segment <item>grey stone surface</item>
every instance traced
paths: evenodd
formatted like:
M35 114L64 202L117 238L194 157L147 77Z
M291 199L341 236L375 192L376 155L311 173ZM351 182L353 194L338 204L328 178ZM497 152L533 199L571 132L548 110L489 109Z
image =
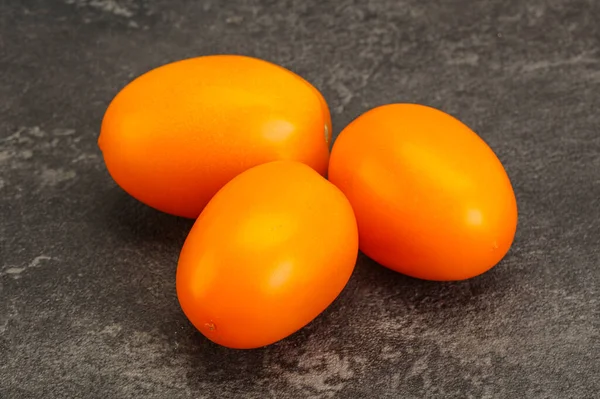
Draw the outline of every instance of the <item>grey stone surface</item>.
M410 0L333 1L31 0L3 0L0 9L0 398L47 398L598 398L600 368L598 291L600 251L600 2L593 0L540 0L432 1ZM411 279L392 272L361 256L351 281L339 299L309 326L274 346L252 351L233 351L211 344L191 327L177 305L174 283L176 259L191 222L155 212L125 195L108 176L95 142L104 110L117 91L136 75L173 60L211 53L241 53L271 60L298 72L322 90L332 109L335 132L368 108L391 102L418 102L438 107L458 117L480 134L500 156L513 182L520 209L520 223L513 249L501 264L481 277L458 283L432 283Z

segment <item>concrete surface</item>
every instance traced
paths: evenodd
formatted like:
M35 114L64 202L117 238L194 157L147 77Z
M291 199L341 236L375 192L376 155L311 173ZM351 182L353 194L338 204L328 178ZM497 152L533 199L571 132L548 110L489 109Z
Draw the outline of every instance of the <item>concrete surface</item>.
M0 0L0 398L589 398L598 397L600 368L598 288L600 277L600 2L593 0L538 0L432 1L410 0L331 1L33 0ZM107 175L96 142L103 111L116 92L136 75L172 60L213 53L240 53L264 58L296 71L320 88L331 106L336 134L352 119L373 106L391 102L418 102L441 108L467 123L495 149L512 179L520 209L519 229L513 249L501 264L483 276L462 283L429 283L394 274L362 256L350 283L334 305L302 331L279 343L256 351L231 351L211 344L189 325L178 306L173 283L177 256L191 222L155 212L125 195Z

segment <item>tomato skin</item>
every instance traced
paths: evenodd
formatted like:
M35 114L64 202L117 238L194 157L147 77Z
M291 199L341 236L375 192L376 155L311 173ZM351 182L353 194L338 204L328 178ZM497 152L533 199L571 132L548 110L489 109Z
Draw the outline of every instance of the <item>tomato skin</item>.
M295 73L269 62L250 57L235 55L212 55L183 60L158 67L136 78L122 89L111 102L104 116L98 143L101 149L107 169L118 185L135 198L150 206L167 213L192 218L197 217L210 198L229 180L250 167L276 160L292 160L305 163L324 175L327 169L331 136L331 121L327 104L317 89Z
M517 226L517 204L511 183L500 161L488 145L462 122L443 112L430 107L414 104L390 104L372 109L356 119L345 128L334 143L329 166L329 180L343 191L352 205L357 219L361 250L368 256L388 268L413 277L429 280L461 280L476 276L490 269L504 257L512 244Z
M186 240L179 259L176 278L177 294L182 310L197 329L213 342L227 347L245 349L264 346L285 338L307 324L322 312L341 292L353 271L358 252L358 235L355 218L351 206L341 191L307 166L298 162L280 161L264 164L247 170L226 184L211 200L195 223Z

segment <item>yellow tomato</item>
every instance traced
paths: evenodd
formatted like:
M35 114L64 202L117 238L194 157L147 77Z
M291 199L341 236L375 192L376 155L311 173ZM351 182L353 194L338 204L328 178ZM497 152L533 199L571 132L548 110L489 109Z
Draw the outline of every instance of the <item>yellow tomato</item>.
M103 120L99 142L108 171L119 185L134 197L150 206L168 213L192 218L197 217L210 198L229 180L250 167L274 160L293 160L305 163L324 175L327 168L331 135L331 123L328 107L318 90L296 74L272 63L250 57L230 55L216 55L189 59L165 65L142 75L125 87L113 100L107 110Z
M252 348L267 345L286 337L307 324L323 311L341 292L353 271L358 251L358 235L355 217L348 201L342 192L309 167L299 162L281 161L264 164L245 171L225 185L208 204L194 225L183 247L178 264L176 281L178 298L184 313L199 331L214 342L231 348Z
M426 106L411 104L391 104L370 110L355 120L341 132L333 147L329 169L329 179L346 194L354 209L358 223L361 251L383 265L410 276L431 280L457 280L469 278L487 271L503 258L512 244L517 224L517 205L510 181L501 163L487 144L463 123L446 113Z

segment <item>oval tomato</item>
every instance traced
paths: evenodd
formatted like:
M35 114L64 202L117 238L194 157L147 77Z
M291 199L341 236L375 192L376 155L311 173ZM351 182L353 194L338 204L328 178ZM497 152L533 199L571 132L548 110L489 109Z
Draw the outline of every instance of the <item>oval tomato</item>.
M409 276L431 280L459 280L479 275L497 264L511 247L517 226L517 206L511 183L501 163L488 145L462 122L443 112L429 107L412 104L391 104L370 110L355 120L341 132L333 147L329 169L329 179L345 193L354 209L358 224L361 251L381 264Z
M195 223L186 240L179 259L176 280L178 298L183 311L195 327L213 342L232 348L251 348L263 346L285 338L314 319L337 297L346 284L354 268L358 250L358 233L352 208L342 192L306 165L297 162L282 161L264 164L245 171L225 185L208 204Z
M115 181L133 197L161 211L185 217L197 217L210 198L229 180L246 169L266 162L278 160L293 160L305 163L323 175L327 170L331 124L328 107L319 91L299 76L277 65L250 57L231 55L216 55L189 59L162 66L140 76L120 91L109 106L103 119L99 143L108 170Z

